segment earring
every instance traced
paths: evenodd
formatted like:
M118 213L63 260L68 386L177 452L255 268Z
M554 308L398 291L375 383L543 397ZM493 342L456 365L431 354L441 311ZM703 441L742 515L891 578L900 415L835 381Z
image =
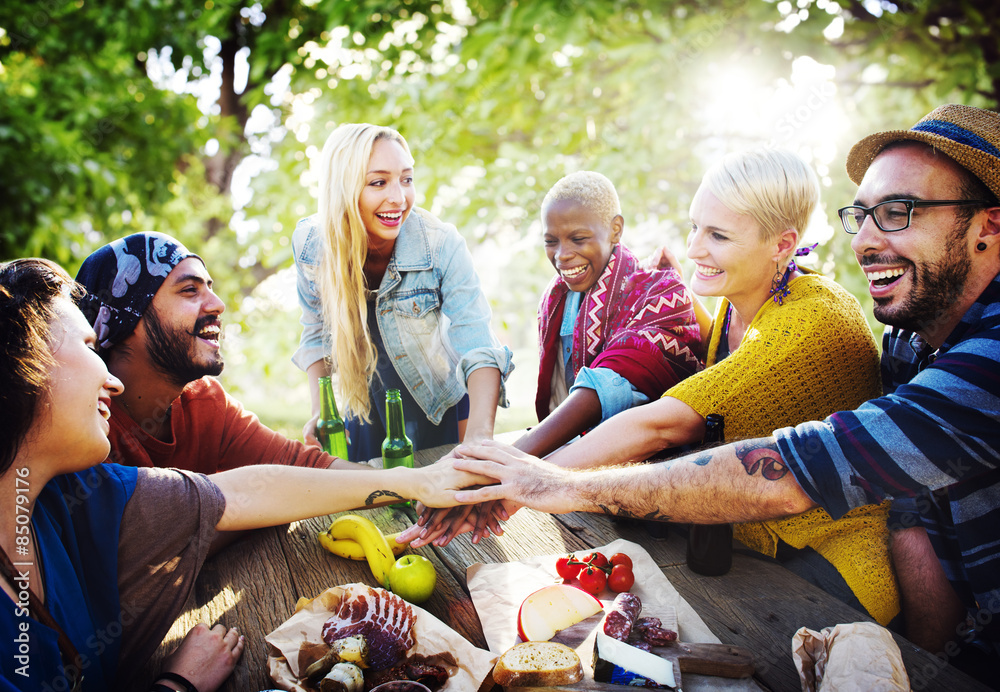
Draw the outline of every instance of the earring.
M781 283L783 277L781 273L777 262L776 261L775 273L772 279L770 293L772 296L778 290Z
M981 242L976 245L978 251L982 252L986 250L987 248L987 244L983 242Z
M769 295L773 296L773 299L779 306L783 304L783 298L788 296L790 292L787 286L791 273L794 267L794 262L790 262L784 273L782 273L777 263L775 274L772 279L772 283Z

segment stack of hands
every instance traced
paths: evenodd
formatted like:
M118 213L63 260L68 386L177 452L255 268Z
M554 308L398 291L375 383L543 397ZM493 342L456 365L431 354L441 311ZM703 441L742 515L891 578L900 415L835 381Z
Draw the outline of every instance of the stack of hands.
M493 440L484 440L479 443L459 446L436 463L452 465L455 469L495 479L495 484L478 487L474 486L456 493L455 499L461 505L448 508L433 508L417 504L418 521L396 539L417 548L427 545L444 546L457 536L471 531L473 544L490 535L503 536L502 521L507 521L521 507L530 503L533 508L550 513L564 513L575 509L568 504L555 504L544 490L565 482L560 479L567 474L566 470L525 453L512 446Z

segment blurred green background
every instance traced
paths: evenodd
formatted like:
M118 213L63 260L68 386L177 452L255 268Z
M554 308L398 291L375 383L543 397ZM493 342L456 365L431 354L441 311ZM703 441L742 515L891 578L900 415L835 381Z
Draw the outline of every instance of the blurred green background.
M517 369L508 387L513 406L499 415L498 431L531 425L536 367L535 307L552 271L542 252L537 218L540 199L557 178L578 169L598 170L616 182L626 221L625 240L641 257L663 243L683 256L688 204L706 166L726 151L758 145L789 147L813 163L823 183L823 206L809 234L823 245L812 265L839 280L870 310L870 299L844 233L835 230L835 209L854 200L842 162L851 143L874 130L907 128L941 102L958 102L996 109L1000 99L1000 4L993 0L888 2L884 0L665 0L657 2L410 0L143 1L44 0L36 3L3 3L0 14L0 260L37 254L57 260L74 273L87 253L110 239L141 230L166 231L206 258L220 294L227 301L225 386L270 425L297 437L309 408L304 376L289 363L299 335L289 237L297 220L315 211L318 179L310 166L329 132L342 122L364 121L396 126L408 140L417 162L418 203L459 228L471 246L500 338L515 351Z

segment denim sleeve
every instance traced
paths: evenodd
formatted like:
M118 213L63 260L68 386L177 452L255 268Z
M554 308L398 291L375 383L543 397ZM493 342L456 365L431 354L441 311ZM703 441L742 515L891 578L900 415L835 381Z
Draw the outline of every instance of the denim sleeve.
M597 394L601 403L602 411L602 421L606 420L617 414L630 408L648 402L649 398L634 387L628 380L609 368L598 367L593 369L584 367L578 373L570 392L580 388L586 388L593 389Z
M319 263L319 245L316 235L316 223L314 217L307 217L298 223L292 237L293 254L296 271L296 288L298 301L302 311L300 322L303 327L298 348L292 358L293 363L304 372L311 365L326 356L328 350L324 342L324 328L320 296L315 281Z
M501 374L500 403L506 407L505 381L513 369L512 353L509 348L500 344L490 325L492 312L482 290L466 242L456 230L443 234L444 238L438 255L442 301L442 311L449 321L448 334L449 343L459 357L456 373L458 380L466 390L469 374L482 367L492 367L498 369Z

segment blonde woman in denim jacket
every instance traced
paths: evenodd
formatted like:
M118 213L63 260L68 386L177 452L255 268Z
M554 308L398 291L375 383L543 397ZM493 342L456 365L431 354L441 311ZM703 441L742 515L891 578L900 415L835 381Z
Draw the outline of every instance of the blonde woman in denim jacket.
M464 440L468 442L492 438L497 404L505 405L504 382L513 368L510 350L500 345L490 326L491 312L479 284L468 248L455 227L414 206L414 162L404 138L393 129L365 124L344 124L331 133L322 151L319 212L299 222L292 236L303 331L293 362L309 375L313 414L302 432L307 443L318 444L314 432L319 413L318 377L338 371L341 406L346 408L350 461L363 461L378 456L385 433L385 390L401 390L407 434L418 449Z

